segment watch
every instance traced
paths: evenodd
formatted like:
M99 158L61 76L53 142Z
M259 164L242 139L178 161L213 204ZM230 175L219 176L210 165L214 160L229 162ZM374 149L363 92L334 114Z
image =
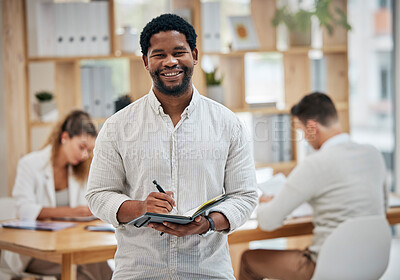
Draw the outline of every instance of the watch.
M215 232L215 226L214 222L211 217L207 216L203 216L208 220L209 224L209 227L207 231L205 233L201 234L199 234L203 237L209 236L210 235Z

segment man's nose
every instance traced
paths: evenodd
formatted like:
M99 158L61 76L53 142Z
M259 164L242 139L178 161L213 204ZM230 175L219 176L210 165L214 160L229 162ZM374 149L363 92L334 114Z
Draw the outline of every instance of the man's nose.
M173 55L168 55L165 60L164 64L167 66L171 66L170 67L175 65L179 62L178 61Z

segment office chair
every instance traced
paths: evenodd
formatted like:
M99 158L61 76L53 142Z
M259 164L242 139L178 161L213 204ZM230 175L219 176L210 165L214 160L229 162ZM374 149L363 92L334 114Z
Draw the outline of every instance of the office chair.
M56 280L56 277L52 276L44 276L28 273L23 273L19 275L15 275L8 266L5 262L2 255L0 249L0 280L32 280ZM12 197L0 197L0 223L5 220L8 220L17 218L15 203Z
M338 226L326 240L321 248L312 280L350 279L353 280L377 280L382 276L387 267L389 259L391 243L391 231L385 216L368 216L349 219Z

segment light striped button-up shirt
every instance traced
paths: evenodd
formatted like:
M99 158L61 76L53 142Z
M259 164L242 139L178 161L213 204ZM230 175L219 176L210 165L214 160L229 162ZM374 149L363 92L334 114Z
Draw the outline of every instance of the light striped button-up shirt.
M249 139L242 124L234 114L222 105L200 95L194 87L192 101L181 115L181 119L175 127L152 91L147 95L117 113L108 119L101 130L97 139L89 177L87 197L91 211L104 221L112 224L117 227L116 234L118 248L115 256L116 266L113 279L234 279L228 248L227 234L242 225L249 217L257 202L255 172ZM137 228L130 225L120 225L117 219L117 212L122 203L127 200L145 200L149 193L157 190L152 182L155 178L166 191L174 191L178 214L183 214L189 210L222 193L229 193L231 197L210 210L224 213L230 224L230 231L215 233L206 237L195 235L180 237L165 234L160 237L160 232L148 227Z

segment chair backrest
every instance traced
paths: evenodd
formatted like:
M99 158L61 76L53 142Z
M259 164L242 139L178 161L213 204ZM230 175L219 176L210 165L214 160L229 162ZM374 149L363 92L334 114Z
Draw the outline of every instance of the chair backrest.
M367 216L365 217L351 218L338 226L325 241L320 250L314 274L312 280L350 279L353 280L376 280L380 278L386 270L389 260L391 241L391 231L385 216Z
M0 197L0 221L11 219L13 219L17 217L16 211L16 207L14 199L11 197Z

